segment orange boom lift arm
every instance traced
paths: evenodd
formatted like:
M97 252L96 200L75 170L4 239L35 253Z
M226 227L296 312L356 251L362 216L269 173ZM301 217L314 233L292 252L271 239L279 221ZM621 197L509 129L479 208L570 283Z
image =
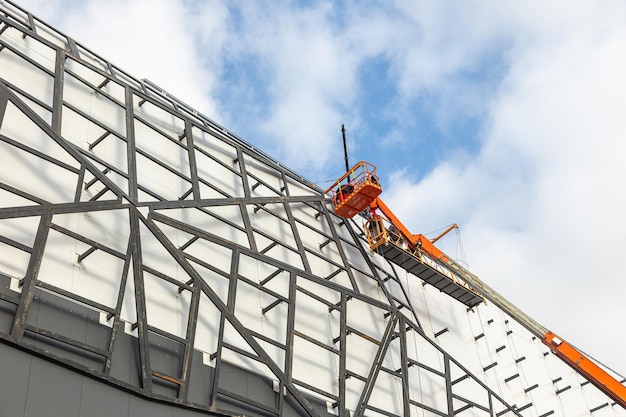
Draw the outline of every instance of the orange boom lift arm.
M442 262L447 263L451 260L440 250L425 236L421 234L412 234L381 199L377 197L370 203L369 208L371 216L370 222L380 222L383 220L378 213L379 210L391 227L393 232L394 228L404 240L410 249L418 248L433 258ZM380 224L384 227L384 223Z
M462 266L452 260L433 244L457 225L453 225L432 241L421 234L412 234L390 209L378 196L382 191L374 165L361 160L332 185L325 193L331 192L335 214L345 218L351 218L365 210L369 211L364 228L372 251L383 245L392 244L403 248L411 255L424 253L458 276L484 297L516 320L549 347L553 353L620 405L626 409L626 387L573 346L557 336L531 318Z
M589 359L573 346L561 339L552 332L548 331L543 337L542 341L551 349L553 353L591 382L607 395L626 409L626 387Z

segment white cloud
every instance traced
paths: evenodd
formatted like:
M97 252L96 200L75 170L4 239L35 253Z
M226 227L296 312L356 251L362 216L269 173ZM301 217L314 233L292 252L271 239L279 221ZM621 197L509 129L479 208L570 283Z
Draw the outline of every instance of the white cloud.
M277 150L288 164L302 170L320 170L327 162L335 146L340 143L340 127L342 115L354 100L356 87L355 71L356 59L349 49L345 39L332 23L336 11L331 3L322 3L295 9L290 5L272 3L272 7L265 8L249 5L239 10L243 15L245 30L241 35L240 44L236 47L237 53L251 55L257 61L268 97L268 105L258 126L266 137L271 137L277 144Z
M622 373L626 370L623 352L626 342L620 320L626 313L623 301L626 285L620 265L626 246L626 196L623 192L626 185L626 123L622 113L626 103L626 55L626 29L623 6L615 4L615 10L587 7L561 14L561 10L516 14L519 38L513 37L509 72L496 92L485 128L482 147L475 157L453 155L422 180L396 175L384 195L390 204L415 232L427 231L454 221L461 225L473 272L543 324Z
M213 98L220 74L221 59L214 59L219 55L227 33L227 9L219 1L203 2L202 7L192 1L183 3L166 0L110 0L64 1L53 2L37 0L30 0L21 2L32 13L59 28L67 35L76 39L79 43L135 77L148 79L212 118L220 120L219 107Z

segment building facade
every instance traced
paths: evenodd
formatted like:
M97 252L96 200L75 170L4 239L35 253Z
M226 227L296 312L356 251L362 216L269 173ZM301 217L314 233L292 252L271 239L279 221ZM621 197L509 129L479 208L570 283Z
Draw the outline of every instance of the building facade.
M194 416L198 415L325 416L624 416L626 412L552 354L520 324L492 305L482 303L471 309L433 286L369 250L359 218L347 220L334 215L328 196L306 179L152 83L134 77L9 1L0 3L0 375L0 415L95 416Z

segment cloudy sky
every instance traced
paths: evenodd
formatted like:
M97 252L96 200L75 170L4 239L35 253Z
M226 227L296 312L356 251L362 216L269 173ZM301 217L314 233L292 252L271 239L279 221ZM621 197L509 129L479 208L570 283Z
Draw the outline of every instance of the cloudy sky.
M449 0L341 1L113 0L17 0L21 6L138 78L147 78L325 188L344 169L340 124L346 124L351 161L368 160L377 165L385 191L382 197L413 232L427 234L455 222L460 226L465 259L471 270L533 318L616 371L626 375L626 271L622 264L626 253L626 3L620 0L530 1L475 0L464 2ZM440 244L452 257L461 256L458 236L449 235Z

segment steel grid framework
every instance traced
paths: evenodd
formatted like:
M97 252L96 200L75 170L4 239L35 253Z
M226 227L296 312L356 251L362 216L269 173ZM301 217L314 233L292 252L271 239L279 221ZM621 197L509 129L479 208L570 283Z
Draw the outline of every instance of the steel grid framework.
M4 158L13 158L21 169L0 171L0 223L2 258L0 277L9 284L0 290L0 305L11 321L0 333L1 340L136 394L199 410L229 414L242 410L255 415L347 415L518 416L527 406L510 406L425 335L394 267L380 267L368 251L358 225L333 215L323 194L298 175L146 80L137 80L18 7L5 2L0 20L0 52L31 72L51 93L32 92L13 72L0 72L0 142ZM103 262L115 266L116 276L101 272L116 284L114 300L103 300L80 288L67 285L54 269L48 273L45 266L69 263L55 258L55 247L67 244L76 250L68 268L91 271ZM101 337L59 327L42 319L45 300L56 302L58 312L89 311L104 319L95 325ZM147 281L177 293L182 304L174 306L184 324L178 327L161 325L150 301L152 288ZM306 377L298 350L302 345L331 357L335 365L334 375ZM268 301L258 314L278 331L267 333L250 324L238 298L244 293ZM274 386L264 398L252 398L232 384L232 369L242 370L245 378L259 377ZM331 318L335 333L323 335L305 325L313 310ZM147 166L181 190L177 196L142 175ZM208 353L198 339L208 339L199 327L206 310L214 311ZM115 234L104 227L93 232L76 225L87 217L116 228ZM81 123L90 127L91 137L75 139L71 126ZM357 346L373 354L362 359L367 364L353 370ZM359 326L363 310L377 318L379 326ZM124 165L111 160L101 148L113 149L123 156ZM177 162L149 145L157 142L177 156ZM201 366L193 359L204 350L209 366ZM436 364L420 360L424 351L437 358ZM372 400L389 393L388 405ZM114 117L100 117L98 105ZM54 176L36 173L43 166ZM322 378L333 379L333 383L317 384ZM158 256L145 254L158 247ZM130 348L130 356L116 353ZM261 272L249 277L251 269Z

